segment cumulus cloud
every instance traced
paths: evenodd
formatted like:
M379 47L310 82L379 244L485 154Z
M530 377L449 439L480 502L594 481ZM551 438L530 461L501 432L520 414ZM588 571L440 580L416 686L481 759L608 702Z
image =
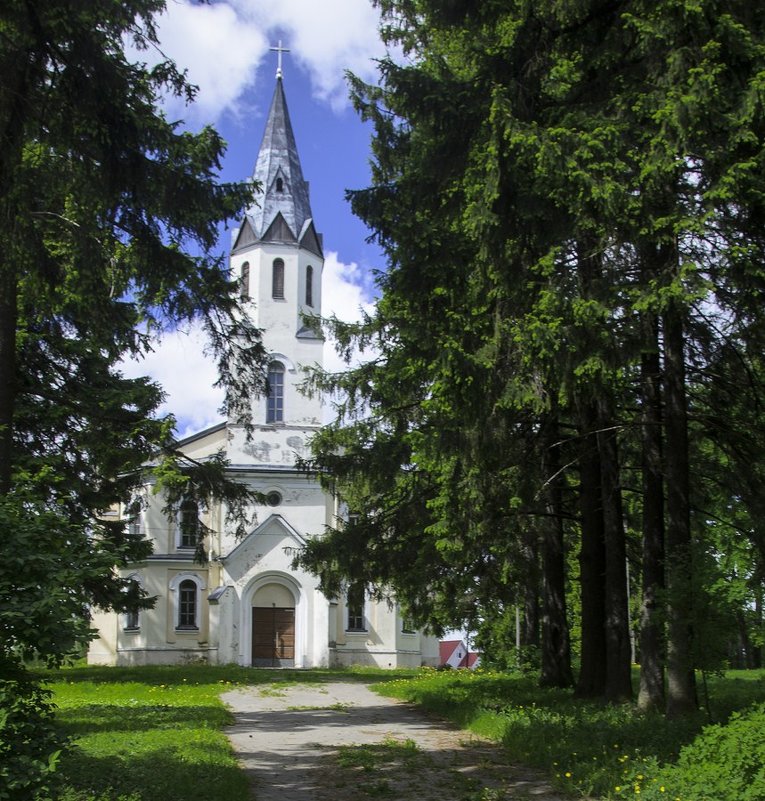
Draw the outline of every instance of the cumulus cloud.
M309 72L317 99L327 100L337 107L347 103L347 90L344 80L344 71L349 70L370 81L375 75L374 59L384 55L384 49L378 35L379 13L369 0L324 0L320 3L309 0L283 0L271 3L263 3L256 0L232 0L243 18L253 20L272 35L283 34L291 49L291 56Z
M260 0L231 0L209 4L177 0L169 3L157 26L162 52L188 73L189 81L199 87L196 103L189 109L173 98L166 99L166 107L171 116L195 122L215 122L225 113L240 115L247 91L254 86L258 69L267 55L274 59L268 48L282 38L290 51L290 56L308 72L316 98L340 109L348 103L344 72L349 69L366 80L373 80L375 73L374 60L385 53L378 35L379 13L368 0L283 0L265 3ZM150 51L133 56L150 62L159 59L159 54Z
M188 73L189 81L199 88L194 105L188 108L179 100L167 99L166 106L176 116L187 116L208 122L217 119L223 111L235 109L239 98L254 84L257 66L268 51L268 43L265 33L253 22L241 18L233 7L225 3L213 4L192 4L185 2L171 2L158 21L158 31L162 52Z
M367 296L363 285L364 273L356 262L344 263L339 260L337 253L329 252L326 257L323 273L322 294L322 314L326 317L335 316L344 322L356 322L362 319L363 313L372 314L374 307L374 301ZM323 355L325 369L331 372L337 372L347 368L336 352L334 342L330 338L325 343ZM364 358L368 358L368 354L357 354L352 364Z
M159 412L163 414L173 413L178 421L177 436L181 439L223 421L218 411L223 401L223 391L213 386L218 376L213 358L205 354L205 335L200 325L194 325L185 329L167 333L156 343L153 351L140 361L130 360L121 363L120 368L125 377L149 376L163 387L167 397ZM324 316L336 315L341 320L353 322L361 319L362 311L373 312L374 302L366 294L362 285L363 271L356 263L341 263L336 252L327 252L324 266L322 289L322 312ZM336 353L332 341L326 341L323 355L325 369L339 371L346 367ZM364 354L359 354L356 360L364 358Z
M141 360L125 360L120 366L121 371L127 378L147 375L161 385L167 396L159 411L160 415L174 414L179 423L177 436L181 438L216 424L223 419L218 412L223 400L223 392L213 386L218 377L214 360L205 354L205 335L200 325L193 325L187 329L166 333L155 343L154 350Z

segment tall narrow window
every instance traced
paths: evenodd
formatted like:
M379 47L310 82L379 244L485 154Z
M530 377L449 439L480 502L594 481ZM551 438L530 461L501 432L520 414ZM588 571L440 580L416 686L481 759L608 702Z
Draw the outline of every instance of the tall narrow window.
M139 610L136 608L125 611L123 629L126 631L135 631L139 630L140 626ZM134 576L129 578L130 583L126 593L136 599L141 595L141 582Z
M347 631L367 631L364 613L364 587L363 583L357 583L352 585L348 590L346 603L347 609Z
M273 263L272 278L272 297L275 299L284 299L284 262L280 259L275 259Z
M187 499L181 502L178 518L179 533L178 546L181 548L195 548L198 542L200 530L199 509L198 504L193 499Z
M283 365L278 362L271 362L268 371L268 394L267 399L266 422L270 423L283 422L284 416L284 376L285 370Z
M250 269L249 262L245 262L242 266L241 270L240 293L241 300L245 300L249 299L249 273Z
M127 519L127 533L132 537L139 538L143 535L141 523L142 507L140 498L134 496L125 507L125 515Z
M178 629L194 630L198 628L197 617L197 593L198 589L196 583L190 579L186 579L180 583L178 590Z
M305 304L310 307L313 307L313 267L308 264L306 271Z
M281 177L277 177L276 182L276 191L279 193L283 192L283 180Z

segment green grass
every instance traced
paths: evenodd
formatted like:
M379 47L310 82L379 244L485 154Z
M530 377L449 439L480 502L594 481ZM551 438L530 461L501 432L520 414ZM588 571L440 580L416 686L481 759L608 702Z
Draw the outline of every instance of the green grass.
M57 721L64 733L72 739L75 746L60 759L64 787L63 801L185 801L189 798L203 798L207 801L243 801L250 798L246 777L237 764L222 728L232 721L219 697L222 692L239 685L259 685L264 694L281 695L289 684L321 683L340 678L351 681L378 682L393 679L390 672L370 670L336 671L269 671L227 666L125 668L79 667L41 674L51 688L58 708Z
M701 795L671 793L674 773L665 766L675 763L682 747L691 743L680 764L694 748L708 760L714 739L697 736L710 719L702 712L690 719L669 722L659 715L641 715L628 705L612 706L576 700L569 691L538 689L533 677L508 674L456 671L388 671L372 669L288 671L255 670L238 667L187 666L172 667L116 668L83 667L41 673L54 692L60 728L75 741L75 748L61 759L66 801L173 801L197 797L212 801L244 801L249 798L248 785L221 730L231 719L219 698L221 692L239 685L255 685L262 694L281 696L291 684L319 684L329 681L358 681L375 684L379 692L423 705L427 710L505 745L509 761L534 766L553 778L559 788L575 797L701 800ZM341 749L338 765L353 773L372 771L366 794L384 796L392 791L396 773L422 757L406 741ZM765 701L765 671L733 672L709 680L709 705L714 721L726 721L733 712ZM748 753L758 747L762 736L755 720L746 731ZM754 787L752 798L765 798L765 788ZM735 751L736 739L725 746Z
M676 762L682 746L692 742L709 720L704 712L684 720L668 721L659 715L640 714L630 705L607 705L574 699L571 691L541 690L532 677L497 673L426 671L416 679L400 680L378 686L378 692L422 705L431 712L503 744L507 748L509 760L537 767L552 777L560 789L575 796L607 798L622 798L627 784L636 799L635 784L642 788L651 781L650 771L657 771L659 764ZM710 708L716 720L726 721L732 712L765 699L765 671L741 671L710 680Z
M349 772L350 779L359 797L384 797L394 794L396 783L400 781L402 776L410 776L419 772L419 766L424 758L415 742L410 739L399 739L389 735L380 743L372 744L340 746L335 761L339 768Z

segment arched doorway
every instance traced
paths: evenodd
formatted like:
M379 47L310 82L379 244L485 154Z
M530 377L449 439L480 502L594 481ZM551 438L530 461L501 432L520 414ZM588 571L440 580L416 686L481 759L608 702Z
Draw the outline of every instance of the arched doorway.
M295 600L288 588L280 584L270 583L259 588L252 597L251 636L251 664L256 667L295 667Z

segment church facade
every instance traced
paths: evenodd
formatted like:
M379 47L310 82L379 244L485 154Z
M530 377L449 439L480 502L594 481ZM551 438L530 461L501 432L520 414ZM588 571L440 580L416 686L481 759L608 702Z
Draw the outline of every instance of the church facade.
M226 529L221 504L182 503L176 516L164 514L162 498L152 494L149 475L143 503L121 510L131 526L153 542L154 551L147 561L121 571L157 599L154 608L134 614L95 613L93 622L99 633L87 654L90 664L169 664L190 661L270 667L313 667L361 664L389 667L438 665L438 641L407 626L394 602L377 602L365 597L361 586L351 586L343 597L325 598L314 575L291 567L295 553L309 538L322 536L326 526L337 524L335 500L313 479L296 470L296 459L309 453L309 439L322 425L321 401L300 394L301 365L322 364L323 339L304 323L304 315L322 315L323 245L315 226L279 72L254 175L262 188L256 204L247 211L233 240L230 262L232 275L239 279L244 307L263 334L269 357L269 396L254 400L255 435L248 440L241 426L232 419L183 440L178 447L192 459L202 460L222 451L228 460L231 476L265 495L268 504L253 510L254 525L242 540ZM203 564L193 561L198 536L204 536L208 561Z

